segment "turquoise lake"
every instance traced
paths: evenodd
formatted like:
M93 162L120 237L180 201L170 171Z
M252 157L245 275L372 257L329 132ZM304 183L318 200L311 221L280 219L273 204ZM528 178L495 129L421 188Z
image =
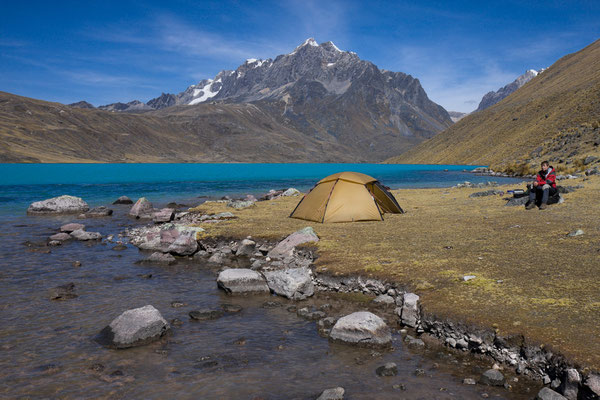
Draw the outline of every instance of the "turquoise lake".
M0 164L0 213L24 211L31 202L65 194L82 197L92 206L108 204L123 194L134 199L143 196L158 204L175 200L191 204L198 203L204 198L213 198L228 195L233 197L248 194L260 194L272 189L280 189L294 187L302 191L308 190L320 179L331 174L344 171L354 171L371 175L393 189L408 188L449 187L463 181L482 182L491 180L499 182L518 182L514 179L480 176L468 172L477 166L451 165L355 164L229 164Z

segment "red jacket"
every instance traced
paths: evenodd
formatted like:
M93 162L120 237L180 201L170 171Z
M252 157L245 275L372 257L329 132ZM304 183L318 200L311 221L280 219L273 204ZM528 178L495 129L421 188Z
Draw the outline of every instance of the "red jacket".
M536 180L539 186L543 186L545 184L549 184L552 188L556 188L556 175L554 169L550 166L546 172L545 174L543 170L539 171L536 177Z

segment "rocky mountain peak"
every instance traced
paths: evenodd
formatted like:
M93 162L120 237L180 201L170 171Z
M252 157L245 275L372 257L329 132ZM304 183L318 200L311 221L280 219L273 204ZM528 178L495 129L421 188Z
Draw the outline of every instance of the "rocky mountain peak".
M523 74L518 77L511 83L499 89L496 92L492 91L488 92L482 99L476 111L480 111L489 107L499 102L524 85L544 70L542 68L539 72L533 69L529 69Z

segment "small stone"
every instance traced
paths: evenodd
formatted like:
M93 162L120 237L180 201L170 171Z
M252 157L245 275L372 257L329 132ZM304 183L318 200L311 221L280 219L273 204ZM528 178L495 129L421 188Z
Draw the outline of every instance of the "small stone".
M117 251L122 251L127 249L127 246L126 246L122 244L119 244L117 245L113 247L112 246L112 250Z
M391 362L389 363L384 364L386 365L381 366L376 369L376 374L379 376L393 376L397 375L398 371L397 366L395 363Z
M385 294L384 294L377 296L373 301L374 303L384 305L393 305L395 302L394 298L392 296Z
M83 264L79 261L75 261L72 263L73 267L81 267L82 265Z
M210 320L217 319L223 316L225 313L221 310L201 309L203 310L196 310L189 312L189 315L192 320Z
M71 237L68 233L61 232L50 236L49 239L51 241L57 241L61 242L66 241L72 239L72 235Z
M340 387L335 387L337 388L332 388L324 390L317 399L318 400L343 400L345 391L344 388Z
M463 276L463 281L467 282L468 281L475 279L477 277L474 275L467 275Z
M170 330L170 326L157 309L150 305L139 308L128 310L124 312L101 331L96 340L106 346L119 349L137 346L146 344L158 339L164 335Z
M81 229L79 229L70 233L71 236L76 239L81 241L98 240L102 239L101 233L97 232L88 232Z
M75 293L75 284L72 282L66 284L55 287L49 290L49 296L51 300L66 300L75 298L79 297Z
M406 335L405 339L404 340L408 345L420 347L423 346L425 346L425 344L422 339L418 339L413 337L410 335Z
M466 385L475 385L476 383L475 379L471 378L467 378L463 379L462 383Z
M425 375L425 370L420 368L419 368L415 370L415 376L421 376Z
M224 312L231 313L237 313L242 311L244 309L240 306L235 304L231 304L225 303L226 304L222 304L221 306Z
M282 306L282 303L275 301L266 301L268 302L264 302L261 307L264 308L277 308Z
M178 308L183 307L187 305L187 303L180 301L172 301L171 303L171 307L174 308Z
M584 234L584 231L580 229L578 229L576 230L571 232L566 236L571 237L579 236Z
M505 379L503 375L499 370L493 369L489 369L480 376L480 382L485 385L494 386L503 386L505 382Z
M82 229L83 230L85 229L85 225L77 223L70 223L61 226L60 231L63 232L70 233L76 230Z
M171 325L175 326L179 326L183 325L183 321L179 320L181 319L175 318L171 320Z

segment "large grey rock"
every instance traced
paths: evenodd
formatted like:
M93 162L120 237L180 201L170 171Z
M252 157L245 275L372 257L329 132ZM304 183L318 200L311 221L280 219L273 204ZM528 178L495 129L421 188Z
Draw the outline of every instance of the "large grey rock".
M89 210L88 204L80 198L67 195L57 197L32 203L27 210L27 214L32 215L57 214L77 214Z
M226 269L219 274L217 281L218 286L227 292L232 293L263 292L269 292L269 288L263 276L259 273L250 269Z
M578 396L579 385L581 382L581 376L577 370L573 368L565 370L564 376L562 381L561 390L563 396L569 400L577 400Z
M69 233L80 229L85 229L85 225L77 223L70 223L61 226L60 231L63 232Z
M133 204L133 202L129 197L125 196L122 196L117 199L117 200L113 202L114 205L121 204Z
M592 399L595 394L596 398L600 398L600 375L591 373L593 374L588 375L584 383L584 386L590 393Z
M155 263L171 265L176 263L176 259L171 254L167 254L159 252L154 252L147 258L144 261Z
M168 247L167 251L173 254L182 256L191 255L195 253L198 249L198 244L196 240L196 236L195 232L184 232Z
M316 400L343 400L344 398L345 389L341 387L335 387L337 388L333 388L325 389Z
M83 230L83 229L79 229L70 233L71 236L76 239L82 241L94 240L98 240L102 239L102 235L98 232L89 232Z
M491 386L501 386L505 384L505 379L503 375L499 370L495 369L489 369L482 374L480 378L480 383Z
M144 197L139 198L129 211L129 215L138 218L146 217L150 217L153 212L153 207L151 202Z
M414 328L417 326L419 319L419 309L418 304L419 300L419 296L413 293L405 293L403 297L403 304L401 308L401 315L400 313L401 322L405 325Z
M169 222L173 220L175 215L174 209L170 208L164 208L159 211L152 214L152 218L154 223L162 223Z
M268 256L273 259L285 258L292 255L295 247L301 244L312 242L318 242L319 239L312 227L306 227L293 233L277 244L273 249L269 251Z
M547 387L543 387L538 393L536 397L536 400L567 400L566 398L553 390Z
M386 346L392 343L391 332L388 326L381 318L374 314L366 311L361 311L350 314L339 319L333 327L330 333L330 338L335 341L365 346Z
M72 236L67 233L63 232L61 232L50 236L49 239L51 241L60 241L58 242L66 241L72 239Z
M314 294L314 286L309 268L293 268L284 270L264 272L269 287L274 293L295 300L301 300L311 296Z
M236 252L236 256L251 256L255 251L256 243L253 241L248 239L244 239L241 243Z
M150 304L140 308L132 309L125 311L101 331L97 340L106 346L114 348L120 349L143 345L149 343L158 339L170 330L170 326L157 309Z

